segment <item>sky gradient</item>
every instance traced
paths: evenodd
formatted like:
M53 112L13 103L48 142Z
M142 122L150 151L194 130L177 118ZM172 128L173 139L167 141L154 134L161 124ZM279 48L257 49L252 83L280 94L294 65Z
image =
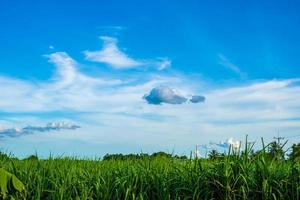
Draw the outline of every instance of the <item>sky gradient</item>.
M192 1L151 1L147 2L135 1L62 1L16 1L2 0L0 4L0 149L22 157L35 153L45 157L51 154L89 157L102 156L107 153L123 153L163 151L187 154L198 145L222 146L226 141L241 140L248 134L251 141L260 142L260 136L269 141L279 134L289 139L289 144L300 140L300 46L300 18L298 1Z

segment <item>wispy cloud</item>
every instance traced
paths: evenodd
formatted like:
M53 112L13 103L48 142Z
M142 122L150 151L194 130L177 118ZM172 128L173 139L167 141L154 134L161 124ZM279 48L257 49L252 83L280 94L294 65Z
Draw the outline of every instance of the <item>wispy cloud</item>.
M227 68L228 69L229 69L235 73L241 77L239 78L244 78L248 75L246 73L242 72L240 68L229 60L229 59L222 54L218 54L218 59L219 59L218 63L223 66Z
M156 60L158 61L154 61L154 66L155 64L158 68L158 70L162 70L167 68L171 66L172 62L169 58L160 58L158 59Z
M40 132L58 131L61 130L75 130L81 127L77 125L69 122L60 121L62 122L53 122L49 123L45 126L28 126L21 128L16 128L0 129L0 138L3 137L17 137L21 136L35 133Z
M101 36L100 38L103 42L103 47L101 50L97 51L87 51L89 50L84 51L85 56L86 60L103 63L107 64L112 67L116 69L122 69L135 68L143 66L154 66L160 70L164 69L170 66L171 64L171 60L167 58L161 58L153 60L143 59L136 59L131 57L121 50L120 49L117 44L118 44L118 40L115 38L107 36Z
M106 26L100 26L96 28L98 29L102 32L104 33L102 34L116 34L121 31L123 31L129 28L125 26L115 25L110 25Z
M117 69L132 68L144 65L143 61L138 61L130 57L119 49L117 45L117 39L115 38L110 37L106 36L101 36L100 39L104 41L103 49L99 51L86 51L84 52L87 60L105 63Z
M54 63L57 68L55 78L56 79L55 81L60 83L61 86L65 86L70 84L74 82L78 75L77 69L74 67L78 64L70 57L69 57L67 53L63 52L57 52L45 56L49 58L49 62Z

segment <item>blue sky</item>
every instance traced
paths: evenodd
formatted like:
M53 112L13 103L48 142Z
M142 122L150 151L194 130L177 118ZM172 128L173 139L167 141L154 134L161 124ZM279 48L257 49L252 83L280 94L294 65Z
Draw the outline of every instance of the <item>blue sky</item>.
M300 94L299 76L300 72L299 5L298 1L213 1L151 1L147 2L135 1L45 1L14 1L2 0L0 4L0 80L1 86L0 107L0 141L2 149L21 157L36 152L45 157L48 153L87 156L97 156L114 152L149 152L161 150L186 154L197 145L219 143L230 138L242 141L247 133L252 140L258 141L261 136L269 140L279 132L294 142L300 137L289 137L299 135L300 121L300 105L298 101ZM73 125L81 128L72 129Z

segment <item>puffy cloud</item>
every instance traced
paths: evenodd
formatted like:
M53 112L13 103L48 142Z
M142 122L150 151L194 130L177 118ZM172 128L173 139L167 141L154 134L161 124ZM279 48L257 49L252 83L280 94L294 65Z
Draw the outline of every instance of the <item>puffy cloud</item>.
M190 102L194 103L198 103L203 102L205 101L205 97L200 95L193 95L191 99L190 98Z
M149 104L153 104L158 105L162 103L175 104L181 104L187 101L187 99L179 94L178 95L175 91L168 87L162 86L154 88L153 88L148 95L145 95L144 98Z
M27 126L23 128L14 128L4 129L0 129L0 137L16 137L28 134L32 134L38 132L47 132L51 131L68 130L75 130L81 127L77 125L72 123L61 121L63 122L53 122L49 123L45 126Z
M180 94L179 94L172 89L166 86L160 86L152 89L149 94L144 95L144 97L143 98L150 104L160 105L161 103L176 104L182 104L186 102L187 102L187 98ZM197 95L193 95L189 101L193 103L197 103L206 101L204 96Z
M235 149L239 149L241 145L241 141L233 139L234 138L229 138L227 142L231 147Z
M85 56L86 60L108 64L110 66L116 69L123 69L134 68L144 66L155 66L158 70L162 70L170 66L172 61L168 58L160 58L153 60L143 59L141 60L135 59L131 57L121 50L120 49L117 44L118 40L115 38L107 36L101 36L100 39L104 42L103 47L101 50L97 51L87 51L89 50L84 51Z

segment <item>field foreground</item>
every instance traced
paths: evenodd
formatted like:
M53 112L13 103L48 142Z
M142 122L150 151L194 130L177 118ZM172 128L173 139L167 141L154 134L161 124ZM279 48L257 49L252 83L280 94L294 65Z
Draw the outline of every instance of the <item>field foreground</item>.
M243 153L212 157L208 159L191 159L179 157L171 157L160 155L154 157L139 155L141 156L118 159L113 157L103 160L80 160L73 158L50 158L46 160L40 160L34 157L28 159L20 160L1 154L0 159L1 172L0 177L1 197L10 199L13 197L17 199L110 199L216 199L279 199L300 200L300 162L271 157L265 153L260 153L253 155L245 152ZM11 179L5 183L3 176L4 171L15 175L15 181ZM16 181L18 178L23 183L24 188Z

